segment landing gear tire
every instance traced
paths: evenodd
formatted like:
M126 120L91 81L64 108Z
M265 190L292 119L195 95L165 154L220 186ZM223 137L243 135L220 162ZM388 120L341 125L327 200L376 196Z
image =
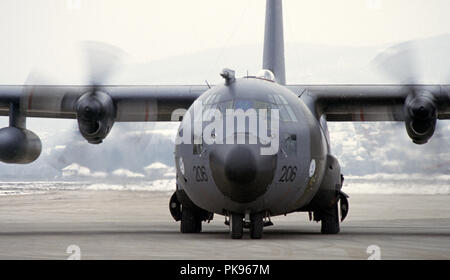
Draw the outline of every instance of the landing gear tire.
M252 239L261 239L263 234L263 230L264 224L263 220L264 218L264 214L262 213L257 213L250 216L250 235Z
M243 218L244 218L242 214L236 214L234 213L230 215L230 235L232 239L241 239L243 235L243 229L244 225Z
M331 208L321 210L321 233L324 234L336 234L340 232L339 218L338 209L338 205L337 203Z
M186 207L182 207L180 229L181 233L197 233L201 232L202 228L202 220L198 213L195 209Z

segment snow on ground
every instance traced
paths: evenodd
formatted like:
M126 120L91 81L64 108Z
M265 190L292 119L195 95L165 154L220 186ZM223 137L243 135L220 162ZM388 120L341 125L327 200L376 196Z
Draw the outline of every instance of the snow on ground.
M426 176L423 174L390 174L381 173L362 176L346 176L344 182L343 191L349 194L406 194L429 195L450 195L450 175L436 175L430 174ZM157 180L131 180L127 178L122 178L113 182L87 181L70 182L68 181L46 181L24 182L0 182L0 195L8 195L31 194L45 193L55 191L85 190L94 191L112 190L123 191L153 191L174 192L176 185L176 180L172 173Z

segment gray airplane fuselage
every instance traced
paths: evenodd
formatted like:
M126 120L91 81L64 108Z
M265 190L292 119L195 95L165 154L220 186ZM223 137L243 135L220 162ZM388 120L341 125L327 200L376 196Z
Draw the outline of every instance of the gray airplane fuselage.
M235 137L243 131L227 131L220 135L222 144L215 143L207 144L203 140L201 144L189 143L177 143L175 150L175 159L177 171L177 190L183 190L193 203L207 211L219 214L236 213L257 213L263 211L272 216L293 212L307 206L317 194L326 173L327 157L329 150L327 128L321 126L320 122L313 114L311 109L295 94L286 87L271 81L257 78L241 78L228 85L217 85L200 96L197 102L201 102L204 111L209 108L247 109L256 107L261 108L261 104L267 104L280 110L280 117L278 135L271 136L280 141L274 154L262 155L261 150L265 143L250 144L249 136L252 132L246 131L245 144L234 142L230 145L226 138ZM199 138L202 131L194 128L195 116L191 118L184 118L180 125L177 137L191 130L192 139ZM188 111L191 116L195 114L194 104ZM207 126L209 122L202 120L202 127ZM246 130L250 126L246 122Z

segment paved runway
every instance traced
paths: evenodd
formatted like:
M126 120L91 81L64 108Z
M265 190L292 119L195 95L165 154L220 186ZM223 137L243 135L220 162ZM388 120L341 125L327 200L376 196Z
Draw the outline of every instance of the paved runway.
M94 191L60 191L47 194L7 196L0 197L0 259L67 259L71 254L66 251L71 244L80 248L81 259L365 259L378 256L382 259L450 259L450 196L413 195L351 195L349 217L341 226L341 233L337 235L320 235L320 224L307 221L307 214L299 213L273 218L274 226L265 228L263 240L251 240L247 233L242 240L230 240L227 227L223 224L224 218L218 215L210 224L204 224L202 234L179 234L179 224L173 221L168 210L168 201L170 194L157 192ZM367 252L369 245L374 251Z

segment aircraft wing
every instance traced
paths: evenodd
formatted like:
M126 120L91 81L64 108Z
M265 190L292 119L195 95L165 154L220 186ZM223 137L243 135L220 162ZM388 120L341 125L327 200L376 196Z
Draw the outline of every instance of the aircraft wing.
M317 116L325 115L328 121L405 121L404 105L409 96L425 93L433 97L437 108L437 119L450 119L450 85L289 85L288 88L298 95L303 101L309 105ZM150 85L148 86L101 86L96 89L106 93L113 99L117 113L114 121L170 121L172 113L177 109L187 109L204 92L209 88L205 85L178 85L174 86ZM28 117L59 118L76 119L76 103L82 95L92 91L92 86L27 86L0 86L0 115L8 116L10 102L19 102L21 111Z
M437 119L450 119L450 85L290 85L289 88L293 91L306 103L310 106L318 117L325 115L328 121L405 121L408 116L405 115L405 104L415 106L417 100L424 101L432 100L437 112Z
M116 108L116 112L115 121L170 121L172 113L177 109L188 109L191 104L204 92L209 88L205 85L184 85L168 86L153 85L149 86L99 86L95 90L106 93L110 96ZM37 86L27 85L25 86L0 86L0 115L5 116L9 115L9 107L12 102L19 104L21 112L28 117L59 118L63 118L76 119L76 105L81 96L94 90L92 86L53 86L39 85Z

